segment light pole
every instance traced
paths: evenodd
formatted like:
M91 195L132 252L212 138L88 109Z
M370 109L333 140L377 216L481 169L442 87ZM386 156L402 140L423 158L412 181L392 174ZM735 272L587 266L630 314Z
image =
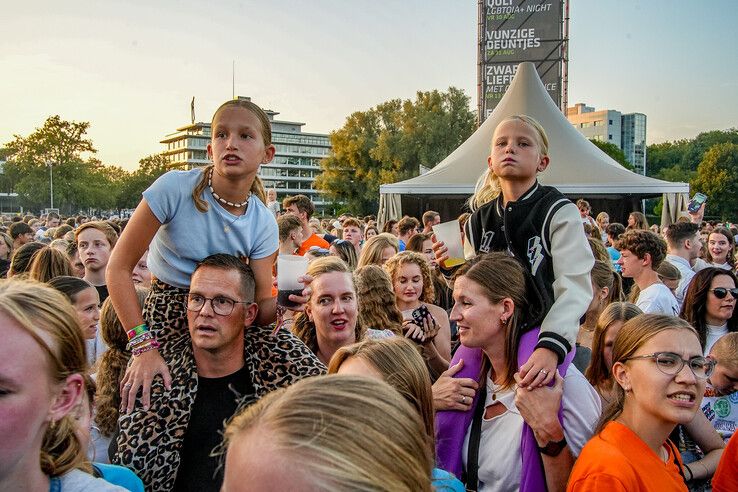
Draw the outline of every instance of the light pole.
M49 168L50 184L50 209L54 209L53 192L53 168L52 163L51 161L47 161L46 163Z

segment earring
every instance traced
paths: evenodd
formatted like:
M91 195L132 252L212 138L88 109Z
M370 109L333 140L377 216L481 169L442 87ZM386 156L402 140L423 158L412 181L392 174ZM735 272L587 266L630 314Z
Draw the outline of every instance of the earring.
M505 317L501 317L500 321L503 326L507 324L508 320L509 319Z

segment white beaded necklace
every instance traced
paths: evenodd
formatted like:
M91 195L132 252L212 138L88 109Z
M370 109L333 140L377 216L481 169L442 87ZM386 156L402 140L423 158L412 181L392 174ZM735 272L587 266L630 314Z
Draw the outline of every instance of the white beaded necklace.
M251 196L251 192L250 191L244 202L240 203L234 203L224 199L217 194L214 190L212 186L212 182L213 170L211 170L208 177L208 186L214 198L221 203L231 207L238 208L245 207L247 210L249 200Z

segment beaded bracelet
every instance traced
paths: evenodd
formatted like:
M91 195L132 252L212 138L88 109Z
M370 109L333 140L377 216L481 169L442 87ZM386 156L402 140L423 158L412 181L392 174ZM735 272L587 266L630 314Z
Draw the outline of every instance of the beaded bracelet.
M142 354L151 350L157 349L161 346L156 340L152 340L143 346L137 347L133 349L132 354L134 356L138 356Z
M129 349L136 348L140 344L147 341L156 339L155 335L151 332L146 332L141 334L130 340L126 347Z
M127 334L129 341L140 335L149 331L149 330L148 326L144 323L137 326L136 326L127 332Z

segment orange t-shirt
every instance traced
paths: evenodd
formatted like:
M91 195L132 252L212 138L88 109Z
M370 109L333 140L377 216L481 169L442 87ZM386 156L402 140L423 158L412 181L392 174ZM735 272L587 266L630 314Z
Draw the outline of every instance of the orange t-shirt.
M329 243L314 233L304 241L298 250L296 254L302 256L313 246L319 246L317 247L328 249L330 245Z
M568 482L567 492L624 491L687 492L687 487L679 471L682 467L681 458L673 452L673 447L666 443L664 445L669 455L665 463L631 430L623 424L614 421L607 424L603 430L586 444L574 466Z
M734 492L738 491L738 436L738 432L733 434L723 453L720 461L712 480L712 489L716 492Z

